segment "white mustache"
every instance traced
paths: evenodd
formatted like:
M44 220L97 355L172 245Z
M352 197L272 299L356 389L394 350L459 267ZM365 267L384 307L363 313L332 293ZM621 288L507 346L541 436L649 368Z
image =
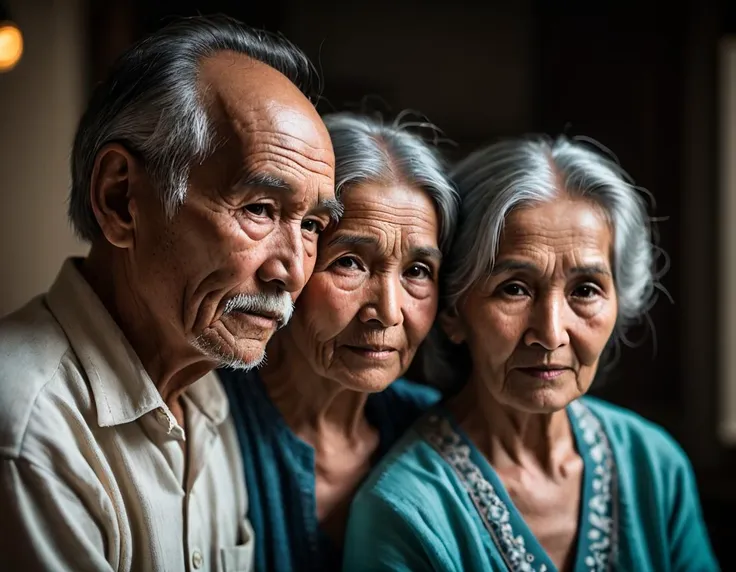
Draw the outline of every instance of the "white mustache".
M284 291L279 294L266 294L262 293L254 294L239 294L227 300L224 307L223 315L237 311L268 316L277 320L280 328L287 324L293 313L294 305L290 295Z

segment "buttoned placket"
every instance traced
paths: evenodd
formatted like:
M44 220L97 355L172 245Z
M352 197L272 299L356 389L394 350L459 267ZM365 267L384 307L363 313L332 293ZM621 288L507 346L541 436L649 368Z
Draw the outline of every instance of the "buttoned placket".
M188 501L187 484L188 461L187 456L189 447L188 438L184 430L178 423L172 413L163 405L150 412L149 416L153 423L147 424L149 436L158 447L166 460L173 477L179 485L184 506L184 516L183 531L185 536L181 539L182 545L182 551L188 570L202 569L204 561L202 553L195 559L187 540L189 525L186 507Z
M166 462L165 466L170 470L170 477L177 482L183 496L185 483L185 453L183 444L186 440L185 432L168 410L162 406L151 411L140 420L145 432L153 444L158 448Z
M211 561L214 556L206 551L211 533L211 520L212 508L198 491L198 484L200 476L206 468L207 459L217 436L217 428L212 421L197 408L191 401L187 401L185 412L189 437L186 481L184 502L185 506L188 559L191 570L211 570L215 569L215 563Z
M215 423L196 406L189 397L184 396L184 412L187 428L186 433L168 409L163 406L153 410L151 414L155 422L155 435L150 435L161 449L174 475L182 488L185 538L183 548L188 571L212 570L216 568L216 563L211 561L214 555L208 552L211 534L212 518L212 508L206 501L206 494L198 493L199 478L206 469L206 462L218 436L218 429Z

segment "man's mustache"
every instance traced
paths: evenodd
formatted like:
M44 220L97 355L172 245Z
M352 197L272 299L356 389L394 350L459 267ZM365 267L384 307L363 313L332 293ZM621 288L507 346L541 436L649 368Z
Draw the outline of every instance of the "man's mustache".
M268 294L264 293L250 294L239 294L227 300L223 311L223 315L229 314L233 312L240 312L260 315L277 321L280 328L287 324L293 313L294 305L290 296L287 292L283 291L278 294Z

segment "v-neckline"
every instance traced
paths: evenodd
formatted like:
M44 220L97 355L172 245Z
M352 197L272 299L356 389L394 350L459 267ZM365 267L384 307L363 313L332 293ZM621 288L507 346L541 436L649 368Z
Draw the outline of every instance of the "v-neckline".
M271 428L280 436L289 440L299 452L300 458L299 465L300 479L309 482L310 487L309 491L303 491L302 502L305 506L305 527L310 538L310 545L313 557L317 559L321 559L325 555L342 554L343 547L334 542L332 538L324 529L318 517L316 490L316 455L314 447L298 435L288 423L282 412L269 395L267 384L263 379L259 372L255 371L252 386L258 394L261 406L270 411L269 419ZM377 394L371 394L365 404L365 414L369 421L375 421L375 407L380 404ZM387 440L384 427L380 424L370 423L377 429L379 436L379 446L377 450L381 450ZM320 568L330 564L320 560Z
M454 470L462 482L483 524L510 571L558 572L556 566L524 520L496 471L459 426L450 412L439 406L421 423L420 432ZM584 462L577 537L575 545L574 572L610 570L614 561L617 538L617 493L615 461L608 439L600 422L584 403L576 401L568 406L567 411L574 437L576 448Z

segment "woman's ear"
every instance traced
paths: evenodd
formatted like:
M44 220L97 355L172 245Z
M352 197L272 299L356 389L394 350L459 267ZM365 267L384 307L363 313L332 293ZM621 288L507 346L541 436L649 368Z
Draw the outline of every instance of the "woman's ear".
M134 244L135 226L131 201L131 185L138 177L141 167L139 162L123 145L112 143L103 147L97 154L91 179L90 190L91 205L96 219L105 238L113 245L120 248L128 248Z
M453 344L462 344L466 339L464 325L462 319L454 306L441 311L438 317L440 325L448 338Z

